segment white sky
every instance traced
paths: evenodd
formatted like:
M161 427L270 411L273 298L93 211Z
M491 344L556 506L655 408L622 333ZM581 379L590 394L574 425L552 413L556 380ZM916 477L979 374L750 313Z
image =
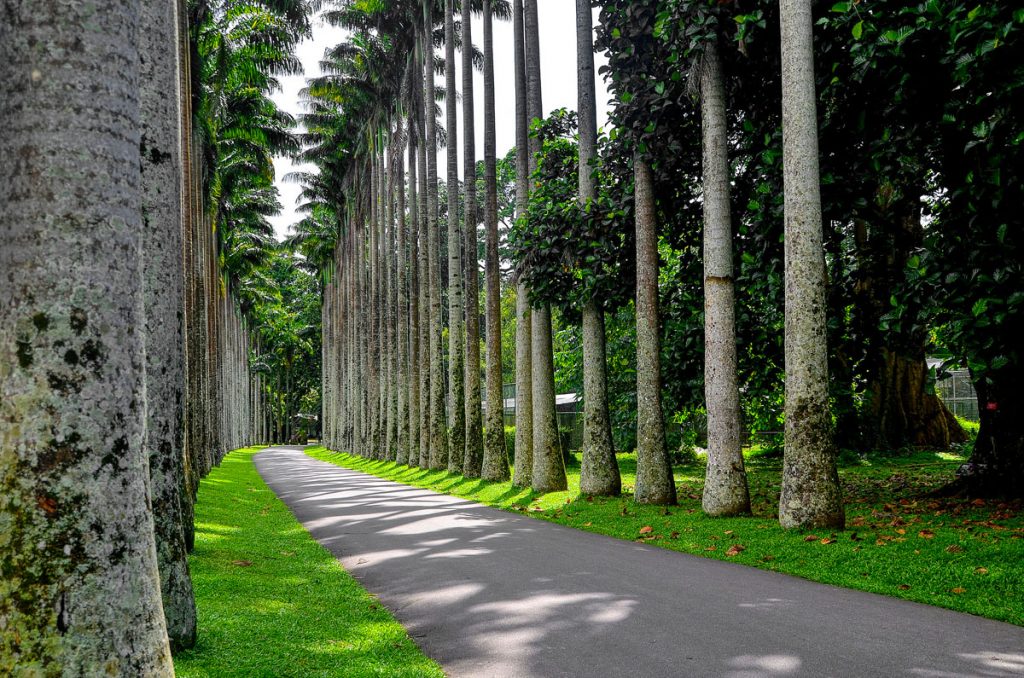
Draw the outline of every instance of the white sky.
M577 109L577 83L574 0L546 0L538 3L542 67L544 113L563 107L573 110ZM494 21L497 149L499 159L515 144L514 121L515 110L513 72L512 22ZM306 76L282 78L283 90L272 97L280 107L296 116L304 112L297 96L307 77L320 75L319 63L325 50L343 40L346 35L341 30L316 22L313 30L314 36L300 45L297 53L305 66ZM293 211L300 189L298 185L280 181L284 175L297 169L312 171L311 167L296 167L286 158L276 158L275 168L284 211L272 219L278 239L282 239L289 234L291 226L302 218ZM475 70L474 104L477 111L475 125L477 160L483 159L483 74ZM598 75L597 87L598 125L605 126L607 118L607 89ZM473 17L473 41L481 50L483 39L482 17ZM437 164L442 174L446 165L445 150L440 150ZM457 81L461 88L461 56L457 56ZM460 139L462 134L462 107L460 99L458 110ZM462 176L462 143L458 143L459 171ZM605 62L600 53L595 56L598 70ZM443 107L439 125L445 125ZM438 84L443 86L443 78L438 78ZM593 21L597 24L597 9Z

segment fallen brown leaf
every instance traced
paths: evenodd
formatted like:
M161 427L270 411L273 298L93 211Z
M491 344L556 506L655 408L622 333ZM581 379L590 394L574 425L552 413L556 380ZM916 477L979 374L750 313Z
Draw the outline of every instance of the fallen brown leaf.
M900 590L908 590L912 587L906 584L902 584L897 587L899 591Z
M650 526L643 526L639 531L640 534L648 534L652 532L653 532L653 528Z
M925 539L930 539L934 538L935 534L933 531L926 529L919 531L918 536Z
M945 551L949 553L961 553L964 549L960 546L956 544L953 544L946 547Z
M248 567L254 564L250 561L246 560L236 560L231 562L233 565L241 567Z
M966 589L962 587L956 587L952 589L951 588L951 593L958 594L958 595L966 592Z
M810 534L812 535L807 535L804 539L805 542L811 542L818 541L820 538L816 535Z
M982 567L978 567L973 571L977 574L982 575L988 574L989 570L986 568Z
M734 544L724 553L730 557L735 556L744 551L746 549L742 545Z

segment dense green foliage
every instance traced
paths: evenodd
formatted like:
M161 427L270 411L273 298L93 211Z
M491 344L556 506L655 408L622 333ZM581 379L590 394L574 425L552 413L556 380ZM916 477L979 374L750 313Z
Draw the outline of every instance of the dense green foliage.
M175 657L176 674L185 677L260 676L443 676L439 667L421 653L398 622L346 572L328 551L315 542L261 479L251 460L257 449L234 451L202 484L196 518L196 548L190 559L199 614L200 638L197 648Z

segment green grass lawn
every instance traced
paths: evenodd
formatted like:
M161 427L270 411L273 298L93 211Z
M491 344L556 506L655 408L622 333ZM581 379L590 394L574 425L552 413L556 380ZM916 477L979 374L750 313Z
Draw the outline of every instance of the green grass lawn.
M185 677L333 676L349 678L368 676L443 677L442 671L410 639L401 625L341 567L331 554L315 542L260 478L251 460L257 449L232 452L201 484L196 512L196 548L190 559L199 615L199 640L196 647L175 657L176 674Z
M821 582L894 596L1024 625L1024 520L1020 501L1010 503L928 498L926 493L951 481L962 458L950 453L922 452L843 464L840 471L847 505L847 530L841 533L784 531L776 523L782 460L769 457L750 458L748 468L754 515L746 518L707 518L699 510L704 468L699 462L675 468L680 505L666 508L635 505L630 496L635 480L635 455L618 455L626 494L621 498L589 498L579 496L579 463L568 467L569 490L540 496L507 483L491 483L337 453L318 447L306 451L312 457L414 486L423 487L584 530L698 555L790 574Z

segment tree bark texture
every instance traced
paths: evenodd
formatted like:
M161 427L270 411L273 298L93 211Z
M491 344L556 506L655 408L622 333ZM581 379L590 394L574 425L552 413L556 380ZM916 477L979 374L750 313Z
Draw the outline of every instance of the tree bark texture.
M161 602L143 437L145 363L142 300L138 3L108 0L84 4L53 0L28 3L6 0L0 9L0 130L0 321L0 573L0 675L174 675Z
M636 314L637 330L637 476L635 490L635 502L650 504L674 504L676 500L675 483L666 445L661 398L659 313L658 306L658 278L659 264L657 224L651 170L644 159L638 155L634 158L637 265Z
M785 423L785 452L780 505L780 524L786 528L844 528L845 519L829 410L825 310L825 270L821 216L816 107L813 65L812 13L810 0L782 0L780 6L782 49L783 162L785 205L785 362L786 384Z
M700 77L703 161L705 332L705 391L708 426L708 454L702 508L710 516L728 516L750 514L750 499L742 452L741 419L737 373L732 237L726 108L723 77L716 44L708 43L705 49Z

